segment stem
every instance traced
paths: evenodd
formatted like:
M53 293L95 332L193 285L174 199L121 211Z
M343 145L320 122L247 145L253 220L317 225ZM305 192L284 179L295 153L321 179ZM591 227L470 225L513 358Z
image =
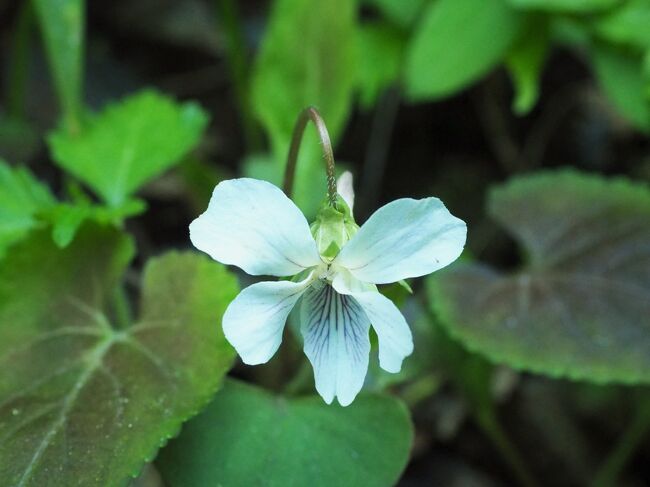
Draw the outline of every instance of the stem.
M537 483L529 472L527 467L516 448L500 424L494 412L494 411L483 408L475 412L476 421L498 449L503 457L509 465L513 473L521 485L525 487L537 487Z
M650 429L650 409L647 401L642 401L635 416L619 440L598 470L591 485L594 487L608 487L618 485L617 480L621 472Z
M11 118L22 120L25 115L25 96L26 82L28 70L28 57L31 38L30 33L33 23L33 12L30 0L24 0L18 13L15 23L14 31L12 37L12 46L10 57L9 77L7 85L7 100L8 112Z
M250 102L248 79L249 71L244 36L236 3L232 0L216 0L216 6L218 17L218 24L224 35L225 52L237 102L239 106L242 126L245 141L249 151L255 151L259 148L261 139L260 134L253 118Z
M313 107L308 107L301 112L296 123L292 137L284 178L283 190L290 197L292 192L297 161L300 146L306 125L311 120L316 128L322 147L327 176L328 195L330 205L335 206L337 193L335 171L335 165L332 147L328 131L323 119L317 109Z

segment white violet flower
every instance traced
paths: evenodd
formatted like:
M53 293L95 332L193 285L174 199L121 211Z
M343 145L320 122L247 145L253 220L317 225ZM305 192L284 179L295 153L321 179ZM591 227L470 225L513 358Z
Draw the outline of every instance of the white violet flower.
M391 373L400 372L402 360L413 352L413 343L410 329L397 307L377 290L377 285L425 275L447 266L461 254L466 240L466 224L450 213L439 199L431 197L418 200L409 198L399 199L380 208L359 228L354 222L348 203L352 205L352 183L346 179L335 206L324 204L311 228L298 207L276 186L261 180L243 178L223 181L216 186L206 211L190 224L190 238L195 247L224 264L238 266L250 275L296 276L294 280L256 283L244 289L228 307L223 317L223 329L226 337L246 364L254 365L268 362L279 347L288 315L301 298L300 313L301 332L304 338L304 350L314 369L316 389L328 405L337 397L341 406L349 405L362 388L367 371L370 351L369 328L373 327L378 337L380 367Z

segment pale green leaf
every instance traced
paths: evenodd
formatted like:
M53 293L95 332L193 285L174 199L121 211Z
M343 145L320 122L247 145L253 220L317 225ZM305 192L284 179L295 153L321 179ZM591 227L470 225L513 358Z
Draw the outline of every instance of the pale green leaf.
M622 179L610 180L566 170L519 178L493 191L489 200L489 211L524 247L529 258L525 266L517 272L506 274L482 264L457 264L429 278L432 303L448 330L469 348L511 366L546 374L600 382L650 383L650 276L650 190L646 185L634 184Z
M509 6L505 0L439 0L431 3L425 12L407 51L405 76L407 93L414 101L438 98L448 96L466 87L486 74L502 60L510 47L517 38L526 18Z
M0 477L5 484L15 486L71 485L111 487L125 485L172 435L176 434L182 422L198 412L215 393L234 356L219 329L220 316L237 291L235 279L223 267L198 254L168 254L149 262L145 268L139 321L124 330L115 328L105 305L134 250L129 239L115 231L85 225L71 246L57 251L46 233L37 233L15 249L0 271L0 370L12 370L0 376Z
M202 486L329 487L383 487L395 484L408 460L413 433L407 410L401 402L387 396L362 394L348 408L324 404L320 396L287 400L241 382L229 381L203 413L185 425L180 436L171 442L160 454L157 463L165 481L171 487Z
M314 2L310 0L279 0L274 3L260 50L253 66L252 81L252 96L255 113L269 135L273 155L272 172L276 181L282 178L293 128L300 112L308 106L316 106L322 114L334 144L342 132L350 111L353 91L356 80L355 24L356 0L333 0L325 2ZM322 166L321 150L313 128L308 127L301 148L298 169L311 176L297 179L295 200L306 213L313 213L326 193L325 176ZM299 188L300 180L307 181L308 188Z
M58 165L88 185L110 205L119 206L143 185L174 165L198 143L208 122L208 116L197 104L190 102L180 104L166 96L151 90L145 90L107 107L76 135L59 130L50 136L49 141L53 156Z
M33 0L34 6L41 29L56 89L64 115L65 127L75 133L80 127L80 116L83 103L82 94L84 39L85 0Z
M0 159L0 258L4 253L5 249L12 244L19 241L27 235L31 230L39 225L37 214L49 210L55 203L55 199L47 187L36 179L26 167L11 167L4 161Z

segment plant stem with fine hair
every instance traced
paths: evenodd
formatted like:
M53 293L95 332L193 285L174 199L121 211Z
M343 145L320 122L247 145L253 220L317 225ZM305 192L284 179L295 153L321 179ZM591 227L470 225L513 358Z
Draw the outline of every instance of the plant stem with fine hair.
M335 170L335 164L330 137L323 118L315 107L308 107L301 112L296 123L292 137L285 171L283 189L286 194L290 197L292 192L297 162L300 146L306 125L310 121L315 125L322 148L327 177L328 197L330 205L335 206L337 192Z

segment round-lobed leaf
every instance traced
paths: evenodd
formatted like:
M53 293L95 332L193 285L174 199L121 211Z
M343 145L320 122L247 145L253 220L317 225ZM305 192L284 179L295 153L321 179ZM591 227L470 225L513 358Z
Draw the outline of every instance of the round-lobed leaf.
M550 375L601 382L637 383L650 381L650 189L621 179L606 180L597 176L565 170L519 178L493 191L489 200L489 212L519 240L529 256L528 262L519 272L504 274L483 264L458 264L431 277L428 282L432 304L449 331L469 348L511 366Z
M48 141L55 161L59 166L84 182L113 207L121 205L144 184L179 162L199 141L208 122L208 114L194 102L178 103L169 97L153 90L144 90L107 107L78 133L69 133L60 129L51 134Z
M11 167L4 160L0 159L0 259L4 255L5 249L14 243L19 241L28 234L30 230L38 227L37 214L46 211L54 206L56 201L47 186L38 181L26 167Z
M387 396L366 394L359 396L350 407L326 406L319 397L291 399L275 396L258 388L235 381L228 381L206 410L184 426L182 433L161 452L157 462L164 479L170 487L221 485L231 487L291 487L295 486L328 487L387 487L395 484L408 460L413 432L407 409L401 402Z
M172 435L178 433L181 423L198 412L214 394L235 356L220 331L219 318L237 291L236 280L223 267L195 253L173 253L151 260L145 268L140 318L133 326L116 330L102 310L133 253L131 241L117 231L85 225L71 246L59 251L46 233L40 232L13 249L0 271L0 371L0 421L0 478L5 486L124 486Z

